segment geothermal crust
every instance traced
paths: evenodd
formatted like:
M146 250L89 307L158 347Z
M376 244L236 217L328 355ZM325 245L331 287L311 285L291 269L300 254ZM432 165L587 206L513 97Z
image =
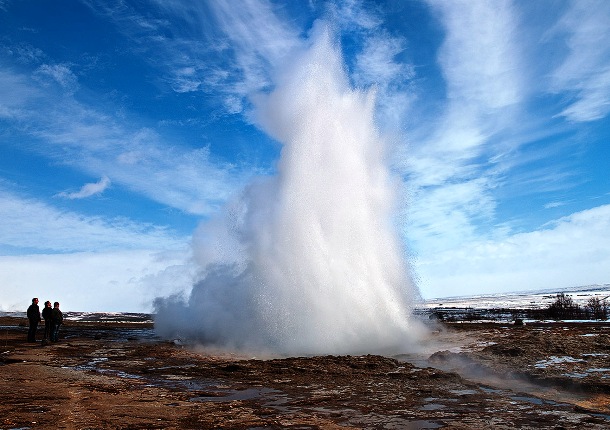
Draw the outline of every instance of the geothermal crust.
M27 344L23 318L0 318L0 428L131 429L208 429L215 428L238 429L337 429L506 428L573 428L602 429L610 427L610 368L610 323L530 324L520 327L509 324L459 323L434 325L420 352L392 357L372 356L258 357L216 351L155 338L151 322L67 322L57 344Z

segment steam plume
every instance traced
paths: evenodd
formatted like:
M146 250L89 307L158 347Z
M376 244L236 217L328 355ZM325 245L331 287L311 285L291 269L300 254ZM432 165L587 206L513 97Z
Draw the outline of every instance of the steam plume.
M279 75L273 92L256 100L255 119L264 130L283 144L277 175L255 181L215 219L201 226L194 238L195 253L202 264L214 259L215 264L207 264L204 278L194 286L188 299L168 298L157 300L156 328L162 336L181 336L215 346L235 348L261 348L283 353L364 353L403 350L413 334L409 305L417 291L410 278L402 244L393 222L396 184L392 180L385 163L384 144L374 125L374 93L355 91L349 86L338 50L332 45L328 32L321 31L310 48L299 53Z

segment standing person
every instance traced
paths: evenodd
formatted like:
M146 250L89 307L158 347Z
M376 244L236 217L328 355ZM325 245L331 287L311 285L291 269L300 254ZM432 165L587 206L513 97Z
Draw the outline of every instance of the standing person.
M50 301L46 301L45 306L42 311L42 316L45 321L45 328L43 341L44 340L50 339L53 331L53 325L52 306Z
M54 306L52 311L52 315L53 327L51 335L51 341L56 342L58 341L58 334L60 326L63 322L63 314L59 308L59 302L54 302Z
M38 298L32 298L32 304L28 307L27 312L27 317L29 321L29 328L27 338L27 342L36 342L35 338L37 327L40 321L41 321L41 317L39 308L38 303L39 302Z

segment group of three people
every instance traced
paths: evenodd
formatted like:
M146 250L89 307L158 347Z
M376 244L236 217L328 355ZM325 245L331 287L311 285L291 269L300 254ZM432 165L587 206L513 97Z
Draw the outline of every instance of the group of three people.
M28 342L36 342L35 336L39 322L44 318L45 322L44 340L48 339L55 343L58 339L59 328L63 322L63 314L59 307L59 302L55 302L52 308L50 300L45 302L45 306L42 312L42 319L38 303L39 302L38 298L33 298L32 303L28 308L27 313L27 317L29 321L29 327L27 339Z

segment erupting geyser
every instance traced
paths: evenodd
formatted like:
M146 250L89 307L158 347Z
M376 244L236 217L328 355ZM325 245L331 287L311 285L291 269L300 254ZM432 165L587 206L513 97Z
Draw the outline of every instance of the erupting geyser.
M386 165L385 146L374 125L374 93L352 90L342 67L342 59L326 31L320 31L312 46L295 56L288 66L277 75L275 91L255 100L255 119L261 128L283 144L276 176L263 178L253 183L234 201L227 205L223 214L200 227L194 238L195 255L207 263L212 254L216 260L214 264L206 264L204 277L193 288L187 300L174 297L156 300L156 329L161 336L177 336L225 348L260 349L289 354L387 353L404 351L415 335L409 309L417 290L410 277L402 241L394 223L397 184L393 180Z

